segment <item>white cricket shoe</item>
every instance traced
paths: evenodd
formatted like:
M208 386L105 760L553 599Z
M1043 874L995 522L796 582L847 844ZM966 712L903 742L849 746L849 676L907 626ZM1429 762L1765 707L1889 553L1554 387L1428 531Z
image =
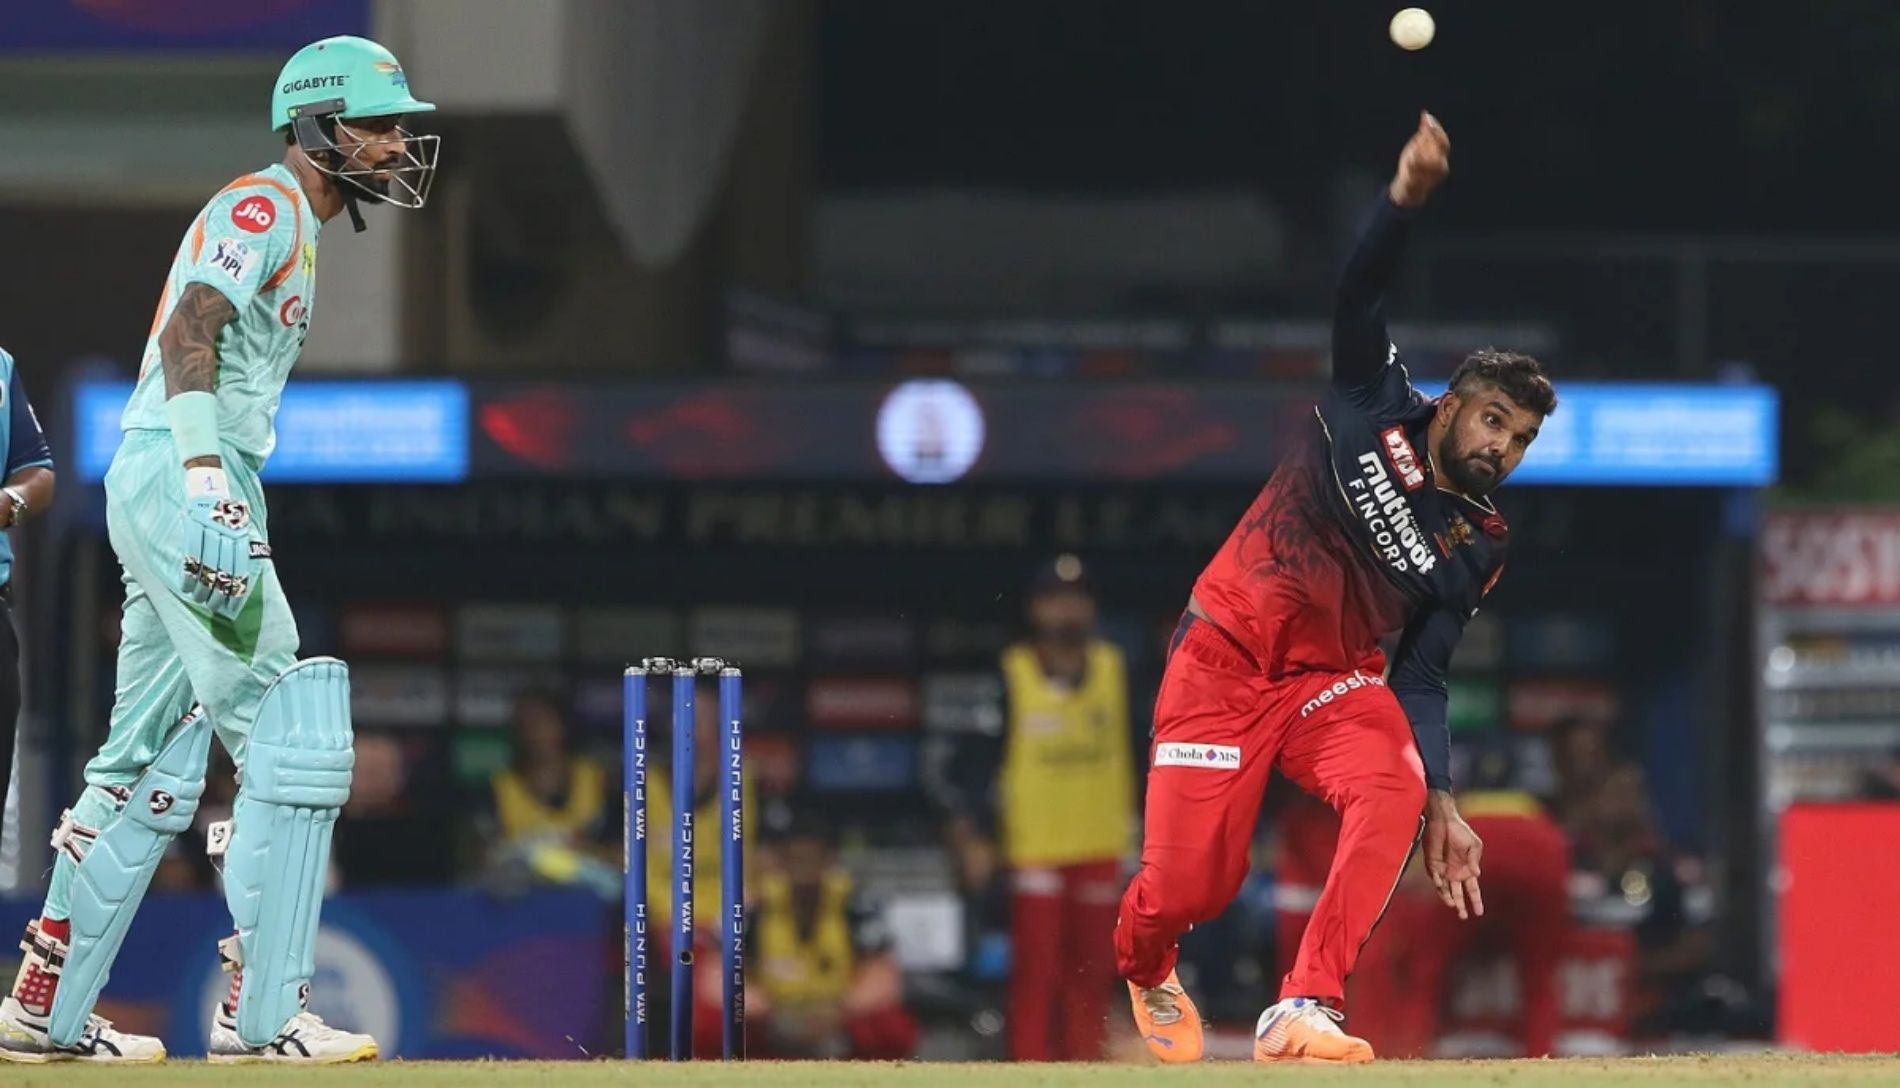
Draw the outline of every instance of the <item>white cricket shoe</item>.
M62 1047L52 1041L48 1035L49 1019L31 1014L15 997L9 995L0 1002L0 1061L36 1064L70 1061L101 1063L145 1064L160 1062L166 1058L166 1050L158 1038L121 1032L108 1021L96 1015L90 1016L85 1030L73 1045Z
M220 1004L215 1015L206 1056L211 1063L236 1064L251 1063L334 1064L376 1060L379 1056L378 1044L370 1035L343 1031L325 1024L320 1017L305 1010L291 1017L273 1040L262 1047L250 1047L238 1036L234 1017Z
M1339 1010L1312 998L1292 998L1283 1000L1267 1008L1256 1023L1255 1062L1285 1062L1359 1064L1374 1061L1373 1049L1365 1040L1346 1034L1338 1025L1345 1018Z

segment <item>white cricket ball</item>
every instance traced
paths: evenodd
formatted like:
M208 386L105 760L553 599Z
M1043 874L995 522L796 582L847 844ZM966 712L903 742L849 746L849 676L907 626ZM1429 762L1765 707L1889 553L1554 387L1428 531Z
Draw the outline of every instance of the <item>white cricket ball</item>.
M1389 25L1389 33L1392 41L1401 48L1410 51L1422 50L1432 42L1435 32L1435 22L1430 13L1422 8L1412 7L1401 10L1394 15Z

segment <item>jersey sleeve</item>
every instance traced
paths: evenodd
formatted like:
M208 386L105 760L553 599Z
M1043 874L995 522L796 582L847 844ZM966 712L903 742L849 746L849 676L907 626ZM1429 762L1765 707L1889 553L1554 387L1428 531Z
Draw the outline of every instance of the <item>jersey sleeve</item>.
M8 372L6 395L10 428L4 476L9 477L15 472L32 467L52 467L54 462L45 436L29 400L17 366L5 352L0 352L0 361L4 361Z
M1364 219L1353 250L1342 273L1336 298L1332 346L1332 385L1339 394L1359 408L1375 415L1393 415L1409 410L1419 398L1397 356L1397 348L1390 340L1384 314L1384 298L1393 280L1409 236L1412 213L1395 205L1383 191Z
M1452 654L1472 612L1455 607L1441 606L1421 614L1403 631L1388 683L1410 722L1424 767L1428 790L1451 790L1447 677Z
M249 307L259 292L281 280L294 255L297 242L297 211L275 187L260 184L235 187L212 199L192 232L181 285L204 284L222 293L240 315Z

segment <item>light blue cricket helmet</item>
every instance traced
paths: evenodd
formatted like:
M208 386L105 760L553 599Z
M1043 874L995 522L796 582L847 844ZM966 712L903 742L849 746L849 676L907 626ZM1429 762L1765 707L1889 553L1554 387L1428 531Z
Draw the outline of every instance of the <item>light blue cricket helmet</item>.
M271 117L274 132L290 128L298 145L318 168L347 183L346 197L365 195L400 207L422 208L433 181L440 137L416 135L399 126L387 134L348 134L339 142L336 125L362 120L434 112L435 105L413 97L406 74L393 54L382 45L359 36L336 36L300 48L285 65L272 92ZM363 157L392 142L404 145L394 162Z

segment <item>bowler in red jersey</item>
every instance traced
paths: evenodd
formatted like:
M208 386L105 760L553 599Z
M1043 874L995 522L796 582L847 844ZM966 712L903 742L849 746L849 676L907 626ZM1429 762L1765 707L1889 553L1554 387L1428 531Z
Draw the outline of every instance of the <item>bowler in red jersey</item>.
M1414 388L1387 331L1382 305L1416 215L1449 172L1449 138L1435 118L1422 113L1390 184L1371 210L1342 276L1335 313L1332 380L1306 436L1272 477L1196 583L1176 634L1155 709L1142 864L1121 901L1115 944L1119 971L1128 982L1137 1026L1155 1056L1166 1062L1197 1061L1203 1048L1198 1012L1174 975L1178 938L1189 926L1219 915L1246 877L1249 845L1269 773L1274 768L1337 810L1342 825L1334 861L1280 996L1256 1026L1258 1060L1370 1061L1371 1047L1341 1030L1345 979L1384 909L1422 827L1426 868L1441 899L1462 917L1483 912L1479 881L1482 844L1458 813L1450 789L1445 677L1452 649L1504 565L1509 529L1489 497L1518 465L1557 399L1538 361L1521 354L1482 349L1459 364L1444 395L1431 400ZM1378 643L1399 635L1390 667Z

